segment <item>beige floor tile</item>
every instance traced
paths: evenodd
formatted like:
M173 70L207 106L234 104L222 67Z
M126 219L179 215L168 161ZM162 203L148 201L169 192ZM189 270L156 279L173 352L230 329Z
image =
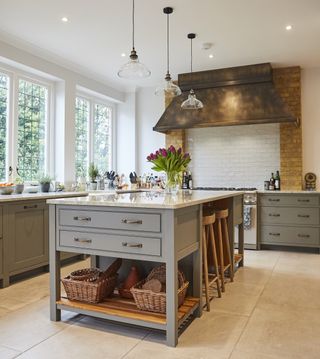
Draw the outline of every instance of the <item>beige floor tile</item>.
M243 316L235 316L224 313L215 313L212 312L203 314L202 318L196 319L185 331L180 337L178 346L175 348L170 348L165 345L165 336L153 333L151 334L136 346L125 358L127 359L154 358L152 359L165 358L187 358L210 359L215 358L220 359L229 357L241 333L247 322L248 318Z
M232 353L232 354L229 359L282 359L283 357L281 356L267 355L263 353L255 353L257 352L252 353L244 352L236 350Z
M278 356L282 359L299 359L303 358L312 359L318 359L320 351L320 343L319 339L320 335L320 311L312 310L281 310L274 308L273 310L269 310L255 309L255 310L246 327L235 350L251 353L264 353L265 355Z
M5 308L1 308L0 306L0 317L1 317L9 313L11 311Z
M244 315L249 316L254 309L259 299L261 293L264 287L261 285L254 285L236 281L227 285L225 293L222 293L222 298L214 298L211 302L211 307L213 311L231 313L229 314Z
M290 309L304 310L305 308L312 309L320 309L320 280L300 275L280 274L274 272L264 290L258 303L258 307L261 308L273 310L275 308L280 310L283 309Z
M10 313L0 318L0 344L19 351L24 351L46 339L69 326L75 316L74 313L63 312L63 322L51 322L49 319L49 299L47 298Z
M22 359L57 359L55 358L64 359L76 358L79 359L108 359L121 358L135 346L143 338L147 335L148 331L136 328L112 324L106 321L85 317L73 325L69 325L68 328L50 338L29 350L19 357Z
M11 359L17 357L20 353L20 352L0 345L0 358L3 359Z
M256 285L262 285L262 286L266 284L270 278L272 271L271 269L267 269L259 268L252 266L248 265L246 266L241 268L236 272L235 277L235 282L239 282L251 284Z

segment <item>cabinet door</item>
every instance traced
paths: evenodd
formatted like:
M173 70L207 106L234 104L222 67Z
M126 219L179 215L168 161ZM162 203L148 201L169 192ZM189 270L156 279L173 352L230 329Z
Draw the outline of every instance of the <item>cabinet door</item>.
M45 201L37 202L27 202L9 205L8 252L8 257L9 273L16 273L43 265L48 264L48 210Z

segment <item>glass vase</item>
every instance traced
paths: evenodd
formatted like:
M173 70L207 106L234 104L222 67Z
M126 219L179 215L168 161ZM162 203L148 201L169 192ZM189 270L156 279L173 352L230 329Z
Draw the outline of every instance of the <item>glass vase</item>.
M180 184L180 174L176 172L167 172L166 175L167 175L167 179L165 187L165 192L168 194L177 194L179 190Z

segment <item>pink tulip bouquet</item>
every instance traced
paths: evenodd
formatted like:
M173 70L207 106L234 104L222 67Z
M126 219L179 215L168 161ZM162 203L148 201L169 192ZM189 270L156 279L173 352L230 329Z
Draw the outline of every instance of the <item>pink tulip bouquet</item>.
M153 164L152 169L158 172L164 171L167 176L167 187L169 190L177 186L181 180L181 176L182 172L186 170L188 165L191 160L189 153L183 153L181 148L177 149L172 145L167 149L161 148L154 153L151 153L148 157L147 155L147 160Z

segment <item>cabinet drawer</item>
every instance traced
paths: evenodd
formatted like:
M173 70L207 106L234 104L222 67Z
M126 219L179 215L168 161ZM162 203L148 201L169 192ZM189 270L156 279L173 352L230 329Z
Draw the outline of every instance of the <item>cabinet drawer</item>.
M301 245L313 245L318 246L320 243L320 228L295 227L290 227L268 226L261 226L261 243L278 244Z
M310 207L314 207L319 206L319 196L316 194L305 194L307 195L301 194L296 194L292 195L290 194L286 195L276 194L270 194L264 195L264 194L259 196L260 200L259 202L261 206L289 206Z
M63 230L60 231L59 244L63 247L73 247L85 249L106 251L111 252L127 253L144 255L161 256L161 238L153 238L129 236L112 234L105 234L85 232L67 231Z
M91 228L111 229L137 231L160 232L161 228L161 221L160 214L137 213L121 212L95 211L77 210L59 209L59 222L60 226L71 226Z
M281 224L304 225L319 225L319 208L304 208L282 207L261 207L260 212L261 224Z

